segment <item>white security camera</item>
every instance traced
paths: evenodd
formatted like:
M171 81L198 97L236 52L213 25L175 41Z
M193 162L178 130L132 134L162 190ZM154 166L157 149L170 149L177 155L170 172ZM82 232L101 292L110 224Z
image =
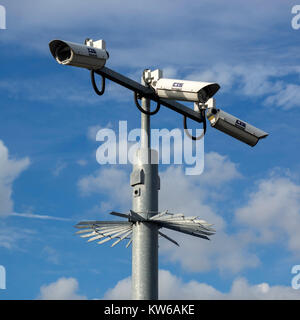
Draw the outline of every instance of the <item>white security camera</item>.
M54 40L49 43L49 47L52 54L56 61L61 64L85 68L92 70L96 70L101 68L105 65L106 61L109 57L107 50L106 52L105 44L104 40L94 41L88 38L84 44L80 44L58 40Z
M199 102L204 103L209 99L214 96L217 91L219 90L220 86L216 83L201 82L184 80L170 79L166 79L162 78L156 82L152 83L152 86L155 90L157 95L161 98L178 100L187 101Z
M152 88L154 88L156 93L160 98L177 100L186 101L205 103L216 94L220 87L219 84L215 83L202 82L185 80L170 79L162 78L162 70L153 70L155 71L146 70L145 77L146 83L150 84Z
M221 110L214 107L207 109L207 117L210 122L211 126L247 144L251 146L255 146L259 140L268 136L268 134L262 130L255 127Z

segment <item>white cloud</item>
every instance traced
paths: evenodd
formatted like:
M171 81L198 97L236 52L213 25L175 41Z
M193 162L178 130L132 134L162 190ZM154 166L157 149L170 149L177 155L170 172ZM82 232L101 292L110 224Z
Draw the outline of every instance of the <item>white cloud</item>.
M214 192L216 188L222 188L223 193L225 193L224 186L234 179L241 177L235 164L225 157L213 152L206 155L206 166L204 173L199 177L187 177L180 168L169 167L165 172L161 173L160 208L162 210L168 209L173 213L183 213L187 216L198 216L208 222L214 224L217 233L211 237L211 241L207 241L165 230L166 233L178 240L180 247L178 248L162 240L160 247L160 251L167 260L179 262L184 269L195 272L200 272L216 269L223 271L238 272L243 269L258 266L259 260L255 255L248 251L248 246L250 239L247 233L239 234L231 234L226 231L226 223L222 216L222 212L217 212L213 207L208 204L208 199L214 202ZM220 179L216 179L219 175Z
M107 291L104 295L103 299L108 300L114 300L131 299L131 277L128 277L119 281L118 282L114 288L107 290Z
M199 72L195 71L186 77L193 80L203 79L206 81L213 81L220 84L223 92L230 92L236 95L243 95L249 97L260 97L264 99L264 104L283 108L285 110L300 106L299 85L287 82L286 78L284 77L298 75L299 73L299 65L291 66L286 66L274 65L266 63L245 64L243 63L233 65L221 63L211 67L209 69Z
M13 212L13 202L12 198L13 188L13 183L21 173L23 171L29 167L30 161L27 157L19 160L13 159L9 156L8 148L4 144L0 139L0 217L5 216L12 212Z
M265 104L271 106L277 105L277 106L281 107L285 110L288 110L293 108L294 107L299 107L300 105L300 86L296 84L285 84L281 90L279 90L265 100Z
M34 230L23 227L12 227L8 224L8 220L4 219L0 219L0 247L10 250L24 250L23 247L24 243L31 241L35 238L36 231ZM45 220L66 221L71 221L71 219L51 216L45 215L41 215L30 213L20 213L10 212L8 216L13 217L35 219Z
M180 244L179 248L162 240L160 246L160 252L163 256L164 261L178 262L184 270L192 272L207 272L213 270L217 270L221 273L237 273L242 270L256 267L259 265L260 261L256 254L250 252L248 247L250 238L246 235L240 234L229 234L225 231L216 227L217 231L215 235L211 236L211 241L207 241L196 238L183 235L164 230L164 232L172 237Z
M7 225L4 221L1 221L0 228L0 247L10 250L22 250L22 248L20 248L18 244L19 242L23 243L26 241L31 239L32 237L36 232L32 230L22 227L24 228L11 227Z
M74 278L69 278L61 277L63 278L59 278L56 282L51 283L47 285L43 285L40 289L40 292L37 299L42 300L82 300L86 299L86 296L79 295L77 292L78 292L78 286L79 288L78 281Z
M284 286L271 286L267 283L262 283L254 285L249 284L245 278L238 278L233 281L231 288L228 292L221 292L210 285L193 280L186 282L166 270L159 270L159 299L176 300L182 299L187 300L251 300L269 300L300 299L300 291L295 290L290 287ZM105 293L104 299L131 299L131 278L129 277L118 282L116 286Z
M108 201L104 201L107 208L110 204L112 209L116 209L117 206L119 206L124 210L129 210L130 203L131 197L131 192L129 182L129 174L126 173L126 171L119 169L107 167L103 169L97 170L94 174L81 178L78 182L78 187L82 195L85 196L90 195L94 193L100 193L108 197Z
M45 215L36 214L27 212L28 213L19 213L13 212L9 215L14 216L26 218L40 219L44 220L48 220L65 221L71 221L71 219L67 218L57 217L53 216Z
M292 287L276 285L272 286L267 283L251 284L244 278L236 278L233 282L228 292L222 292L210 285L193 280L186 282L167 270L159 270L159 299L176 300L249 300L271 300L300 299L300 291L292 289ZM62 277L56 281L47 285L43 285L37 298L43 300L83 300L88 298L86 296L78 294L79 288L78 281L74 278L68 278ZM114 287L107 290L103 297L106 300L124 300L131 299L131 276L119 281Z
M171 66L168 66L163 68L163 77L168 78L176 78L177 76L178 70L175 68Z
M67 168L68 164L67 163L60 160L60 161L57 162L56 166L52 171L53 175L57 177L58 177L65 168Z
M238 170L238 164L234 163L226 156L220 154L216 152L210 152L205 154L205 167L204 171L199 180L201 181L200 183L206 186L210 186L217 187L221 186L232 180L237 179L242 177L241 173Z
M9 98L16 100L22 100L46 103L54 103L57 105L63 105L67 102L73 106L83 106L99 104L99 100L96 95L92 94L90 86L84 85L76 80L76 78L69 77L68 79L62 78L54 78L49 75L46 79L43 75L39 79L35 78L11 79L0 81L0 91L4 92ZM68 87L64 84L68 81ZM77 70L77 74L79 74L80 70Z
M88 162L86 161L88 160L80 159L77 161L76 162L78 165L83 167L87 165Z
M46 260L54 264L59 264L60 258L60 256L57 250L56 250L50 246L45 246L42 251L42 254L45 256Z
M300 236L299 232L300 226L300 186L287 177L282 177L274 176L267 179L262 180L257 183L256 188L249 196L249 200L247 204L236 211L235 215L237 222L247 227L254 233L256 242L261 243L281 243L294 253L300 256Z
M212 223L220 229L224 229L225 222L222 217L216 214L210 206L206 204L204 199L208 196L209 190L205 189L201 190L201 176L193 177L195 176L186 176L181 168L177 167L177 168L170 166L166 171L160 172L161 185L161 189L159 192L159 206L161 211L168 209L170 212L177 213L183 213L192 216L199 215L201 219L207 220L210 223Z

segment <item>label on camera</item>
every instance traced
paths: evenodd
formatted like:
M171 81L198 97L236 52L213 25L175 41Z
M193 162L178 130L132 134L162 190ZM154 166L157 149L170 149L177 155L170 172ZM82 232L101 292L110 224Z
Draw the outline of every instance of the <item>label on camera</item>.
M242 130L246 129L246 123L242 122L242 121L237 119L235 123L235 126L241 128L239 129L244 129Z
M172 84L172 88L177 89L182 89L183 85L184 84L179 82L175 82Z
M97 56L97 54L96 50L92 48L88 48L88 52L90 56Z

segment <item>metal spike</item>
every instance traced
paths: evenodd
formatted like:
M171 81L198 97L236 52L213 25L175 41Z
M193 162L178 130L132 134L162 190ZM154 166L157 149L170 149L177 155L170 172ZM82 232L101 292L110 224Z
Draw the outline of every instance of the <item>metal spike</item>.
M123 230L117 233L118 234L110 235L105 235L105 237L108 237L104 240L102 240L97 243L100 244L101 244L105 242L120 236L121 235L125 233L123 232L127 232L128 229L124 230Z
M97 227L106 226L110 225L110 226L123 224L125 224L123 225L130 224L130 222L124 221L83 221L74 226L77 228L93 228Z
M102 234L98 234L98 235L91 238L86 241L89 242L100 239L104 237L106 237Z
M165 210L165 211L151 217L149 220L154 220L159 218L167 214L168 212L168 210Z
M84 238L93 236L99 234L95 231L92 232L87 234L86 234L79 236L83 238Z
M130 219L130 215L129 214L125 214L112 211L113 212L110 212L111 215L118 216L123 218L127 218Z
M112 239L109 237L108 237L104 239L96 243L101 244L102 244Z
M121 237L110 246L113 247L116 245L132 233L132 228L131 230L126 233L126 234Z
M131 228L127 228L125 229L124 229L116 234L110 235L108 236L112 239L117 238L118 236L118 238L123 235L125 235L123 234L128 232L126 231L130 231L133 229Z
M206 236L201 234L194 231L189 230L178 226L174 226L166 223L161 223L160 225L165 228L181 232L187 234L202 238L208 240L210 239Z
M130 226L114 226L116 227L112 227L103 229L96 229L96 231L102 234L104 234L112 232L117 231L128 228L128 227L132 227Z
M179 244L174 240L168 236L163 233L159 231L158 230L158 234L171 242L179 247Z
M80 234L93 231L95 230L93 229L89 228L91 229L86 229L80 230L74 233L76 234Z
M167 213L166 215L162 216L159 218L158 219L161 220L168 220L176 218L179 219L177 218L182 218L183 220L184 216L183 214L175 214ZM157 219L153 219L153 220L157 220Z
M126 248L127 248L131 245L132 241L132 237L128 243L127 242Z
M121 231L121 235L124 231L125 233L128 229L128 227L124 227L120 228L116 228L113 230L105 232L100 232L100 234L94 237L89 239L88 242L89 242L105 237L109 236L113 234L118 233Z
M130 219L134 221L144 221L147 219L145 219L137 213L132 210L130 210Z

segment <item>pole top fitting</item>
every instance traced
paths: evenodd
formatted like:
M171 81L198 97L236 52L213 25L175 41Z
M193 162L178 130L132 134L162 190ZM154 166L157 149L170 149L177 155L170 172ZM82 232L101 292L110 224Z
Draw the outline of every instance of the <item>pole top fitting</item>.
M159 80L159 79L163 77L163 71L159 69L152 71L149 69L145 69L143 72L143 79L145 83L146 84L150 85L151 84L156 85L152 82L155 82Z

